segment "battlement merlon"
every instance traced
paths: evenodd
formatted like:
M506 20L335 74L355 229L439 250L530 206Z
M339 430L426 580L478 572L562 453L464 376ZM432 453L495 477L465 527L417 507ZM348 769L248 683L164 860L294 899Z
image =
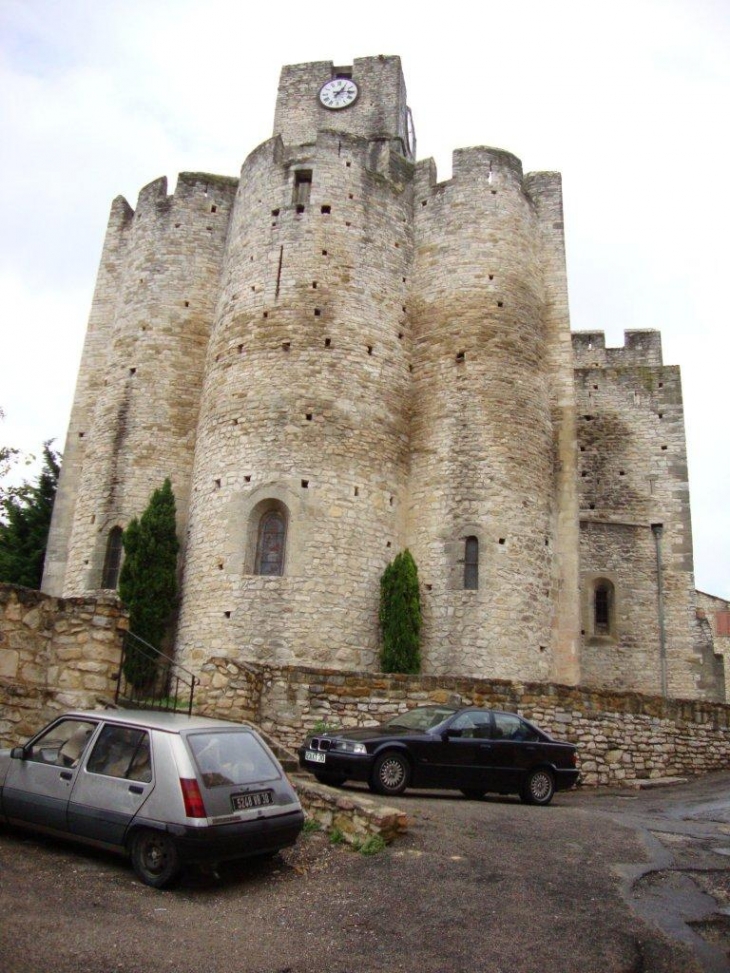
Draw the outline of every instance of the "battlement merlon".
M624 345L620 347L605 347L605 333L601 331L585 331L573 332L571 336L574 356L574 364L576 368L624 368L636 366L656 366L660 368L663 364L661 338L661 333L653 329L624 330Z
M223 203L232 203L238 184L238 178L207 173L193 172L183 172L178 174L174 193L167 195L168 181L166 176L157 177L139 190L136 207L132 208L124 196L119 195L112 202L108 224L108 229L123 230L131 226L136 218L149 217L156 218L164 214L186 208L197 202L197 207L201 212L206 208L206 204L215 205L217 200Z
M399 139L405 149L407 137L407 97L404 77L399 56L380 56L356 59L351 66L341 67L330 61L324 61L285 66L281 72L275 114L273 136L279 135L286 146L313 143L319 130L328 129L361 136L367 139L380 138ZM322 83L339 76L351 76L358 86L358 99L345 110L332 110L323 106L318 98Z
M562 205L562 178L559 172L547 171L531 172L524 175L521 159L508 151L490 146L473 146L454 150L452 154L452 178L439 183L437 168L432 158L419 161L416 166L415 195L430 195L434 192L445 192L450 185L469 180L478 190L480 186L484 192L498 192L500 187L509 184L519 188L537 209L551 214L551 218L561 224L558 228L562 231L563 214Z

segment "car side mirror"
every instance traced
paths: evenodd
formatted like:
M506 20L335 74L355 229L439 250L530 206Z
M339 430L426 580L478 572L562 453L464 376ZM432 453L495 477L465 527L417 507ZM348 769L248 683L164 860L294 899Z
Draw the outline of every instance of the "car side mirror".
M447 741L452 738L459 738L463 736L463 730L459 729L448 728L442 735L442 740Z
M20 746L11 749L10 754L11 759L17 759L22 760L26 759L26 755L24 747Z

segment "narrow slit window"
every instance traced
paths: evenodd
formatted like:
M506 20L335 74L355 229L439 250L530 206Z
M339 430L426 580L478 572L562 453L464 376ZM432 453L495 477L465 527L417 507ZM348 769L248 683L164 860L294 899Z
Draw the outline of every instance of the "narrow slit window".
M602 579L594 584L594 634L599 635L611 635L614 601L614 588L610 581Z
M464 589L469 590L474 590L478 589L478 569L479 549L478 538L474 536L468 536L465 540L464 571Z
M309 202L312 183L312 170L300 169L295 171L294 186L293 203L298 207L305 207Z
M267 576L283 576L285 550L286 522L282 513L278 510L272 510L263 515L259 525L256 564L256 574Z
M123 546L122 539L123 532L121 527L115 526L109 532L102 574L101 588L106 589L116 590L118 583L122 559Z

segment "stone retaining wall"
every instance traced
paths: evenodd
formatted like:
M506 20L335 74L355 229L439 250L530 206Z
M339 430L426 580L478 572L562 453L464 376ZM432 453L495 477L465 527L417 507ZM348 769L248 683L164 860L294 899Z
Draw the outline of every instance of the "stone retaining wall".
M362 846L370 837L379 837L388 843L407 831L408 821L405 813L372 800L364 794L340 794L332 788L298 777L294 782L298 795L308 817L318 822L325 831L339 832L343 841L356 848Z
M237 720L250 720L294 750L308 733L323 725L356 726L376 723L418 704L455 700L519 712L556 736L578 744L583 778L586 784L621 784L640 780L705 773L730 768L730 705L696 700L669 700L654 696L560 685L449 677L388 675L302 667L238 663L219 657L204 664L195 707L199 713ZM95 707L113 699L126 618L116 597L59 599L16 586L0 585L0 746L16 745L59 711L70 708Z
M252 720L294 750L308 733L325 723L331 726L357 726L373 724L416 705L457 700L464 705L482 705L518 712L558 738L578 744L583 782L590 785L623 784L638 780L706 773L730 767L730 705L692 700L669 700L654 696L559 685L443 677L388 675L297 667L237 664L228 659L213 659L202 668L199 711L226 718Z
M0 746L12 746L25 739L60 711L75 708L93 708L114 698L116 675L120 661L123 635L128 621L115 597L57 599L27 588L0 584Z

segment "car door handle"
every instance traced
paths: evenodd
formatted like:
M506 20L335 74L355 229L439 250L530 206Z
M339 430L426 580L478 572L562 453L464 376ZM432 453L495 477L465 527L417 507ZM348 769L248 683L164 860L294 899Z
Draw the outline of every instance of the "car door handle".
M73 773L69 770L64 770L60 772L60 778L64 780L70 781L73 777Z
M482 750L489 750L492 748L491 744L485 743L483 743L479 745L479 749Z
M144 794L144 788L139 785L130 785L128 790L132 793L137 794Z

